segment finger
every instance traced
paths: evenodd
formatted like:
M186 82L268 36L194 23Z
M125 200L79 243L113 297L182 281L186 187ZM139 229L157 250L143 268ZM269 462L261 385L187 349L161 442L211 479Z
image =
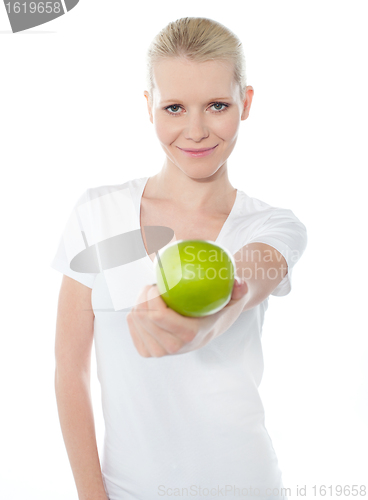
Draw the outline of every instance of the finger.
M239 278L239 280L236 284L236 280L234 281L234 285L232 290L232 294L230 300L226 305L225 307L228 308L234 305L247 294L249 289L247 283L245 282L241 282Z
M149 330L139 322L138 317L145 313L139 310L140 311L132 311L132 318L135 330L144 344L146 349L147 349L152 357L161 357L165 355L169 354L166 348L151 334Z
M160 343L155 342L151 335L151 339L145 327L142 326L137 319L139 315L141 315L148 310L148 304L147 293L152 285L146 285L141 291L137 299L137 303L127 316L127 320L134 345L139 353L140 354L145 357L158 357L167 354L167 351L163 349Z
M157 284L152 284L144 287L144 291L146 298L147 309L149 306L152 310L156 307L163 309L164 309L168 308L167 304L164 302L158 289Z
M158 291L157 286L151 286L147 293L147 299L148 307L147 311L143 311L147 314L149 320L153 322L163 330L165 330L181 340L185 342L190 342L194 337L197 331L197 318L183 316L167 306L160 295L157 295Z
M126 318L128 325L130 334L134 345L139 354L144 357L151 357L151 355L141 337L138 333L136 328L132 317L130 313L129 313Z
M173 334L161 328L151 320L146 310L133 310L133 318L135 325L147 347L150 351L150 339L147 337L152 337L165 349L166 353L174 353L184 345L184 341L180 339Z
M238 300L244 296L248 291L248 286L246 282L241 280L240 278L236 278L234 281L233 289L232 290L232 294L231 298L234 300Z

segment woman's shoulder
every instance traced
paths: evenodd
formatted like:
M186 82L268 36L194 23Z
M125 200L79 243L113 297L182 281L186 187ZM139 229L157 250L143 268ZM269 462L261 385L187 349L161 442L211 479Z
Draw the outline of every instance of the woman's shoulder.
M91 200L104 196L113 194L117 192L125 190L129 191L133 195L141 188L145 181L146 181L147 177L141 177L137 178L130 179L122 183L117 184L103 185L93 187L89 187L86 191L86 195L90 201Z
M299 221L291 209L268 203L256 197L252 197L243 191L239 190L239 202L237 214L237 222L241 224L243 223L248 224L248 220L257 221L261 223L272 218L273 220L277 219L281 219Z
M279 207L274 207L268 203L258 198L251 196L243 191L238 189L239 201L239 211L244 215L250 215L271 210Z

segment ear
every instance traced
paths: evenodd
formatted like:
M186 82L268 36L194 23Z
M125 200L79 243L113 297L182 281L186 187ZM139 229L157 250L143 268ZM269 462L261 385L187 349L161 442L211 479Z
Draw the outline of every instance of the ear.
M253 87L247 85L246 90L245 98L243 102L243 112L242 110L241 120L244 120L248 118L251 105L254 93Z
M153 123L152 109L150 103L149 99L149 95L148 91L144 91L144 95L146 98L147 102L147 106L151 123Z

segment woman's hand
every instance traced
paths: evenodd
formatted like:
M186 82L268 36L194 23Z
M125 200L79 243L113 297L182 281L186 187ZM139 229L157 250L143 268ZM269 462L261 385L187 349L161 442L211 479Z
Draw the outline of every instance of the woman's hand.
M215 324L231 307L244 297L248 290L245 281L237 287L237 277L234 282L231 300L225 307L216 313L203 317L187 317L180 314L168 307L159 294L157 285L148 285L143 288L138 298L137 303L127 315L127 322L133 342L139 354L144 357L160 357L172 354L181 354L195 350L209 343L215 336Z

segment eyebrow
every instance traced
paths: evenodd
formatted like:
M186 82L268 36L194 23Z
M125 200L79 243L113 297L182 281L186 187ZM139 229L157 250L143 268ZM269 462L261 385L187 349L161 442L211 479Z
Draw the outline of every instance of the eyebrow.
M209 99L208 103L209 102L210 102L222 100L231 100L231 98L229 97L217 97L215 98ZM161 101L160 104L170 103L169 102L181 103L183 102L179 99L167 99L169 100Z

